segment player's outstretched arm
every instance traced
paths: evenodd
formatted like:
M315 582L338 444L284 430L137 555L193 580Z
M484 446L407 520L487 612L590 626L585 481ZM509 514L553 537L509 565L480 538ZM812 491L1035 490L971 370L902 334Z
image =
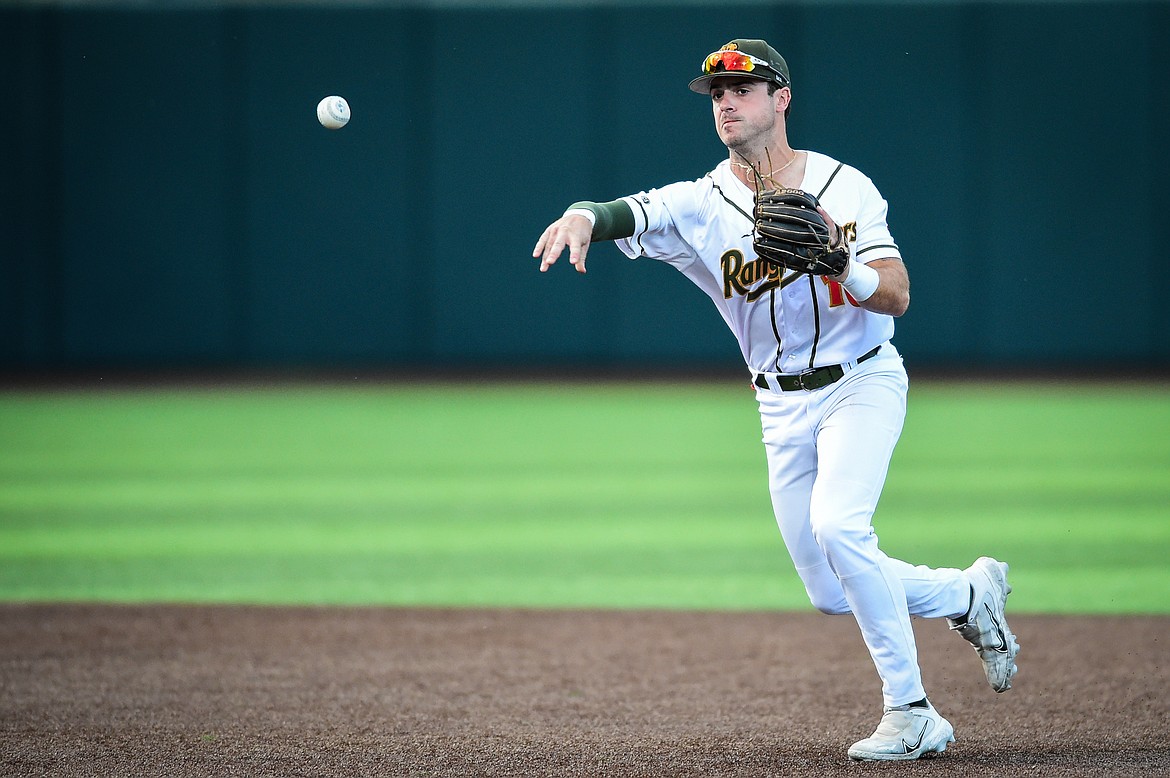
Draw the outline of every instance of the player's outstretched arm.
M592 238L593 226L587 217L576 214L569 214L561 217L546 228L534 248L533 257L541 259L540 271L544 272L557 261L566 247L569 249L569 261L581 274L586 272L585 261Z

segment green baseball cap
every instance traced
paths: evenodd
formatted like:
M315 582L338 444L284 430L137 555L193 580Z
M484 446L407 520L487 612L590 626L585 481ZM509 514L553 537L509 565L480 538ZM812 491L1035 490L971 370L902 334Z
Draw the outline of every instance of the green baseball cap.
M790 76L787 64L781 55L764 40L754 39L734 39L706 57L702 64L702 74L690 82L689 88L696 93L705 94L709 92L710 84L713 79L726 76L769 81L782 86L790 86Z

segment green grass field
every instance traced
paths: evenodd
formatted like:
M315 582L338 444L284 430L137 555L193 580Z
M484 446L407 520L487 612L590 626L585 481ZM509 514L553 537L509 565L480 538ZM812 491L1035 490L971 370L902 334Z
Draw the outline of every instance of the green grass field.
M0 393L0 601L166 601L474 606L808 609L770 514L756 408L746 384L724 382L679 386L624 384L499 384L473 389L421 384ZM886 552L920 564L963 566L984 552L1012 563L1015 612L1170 612L1170 386L1147 384L1087 389L1044 383L996 385L920 382L911 389L910 412L875 523Z

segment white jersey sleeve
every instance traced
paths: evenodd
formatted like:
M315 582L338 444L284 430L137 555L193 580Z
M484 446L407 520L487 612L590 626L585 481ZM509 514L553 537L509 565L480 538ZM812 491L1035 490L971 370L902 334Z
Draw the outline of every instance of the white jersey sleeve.
M693 189L701 182L681 182L623 198L634 213L635 227L633 236L616 241L619 248L630 258L651 257L681 267L697 259L696 252L681 232L696 223L697 204Z

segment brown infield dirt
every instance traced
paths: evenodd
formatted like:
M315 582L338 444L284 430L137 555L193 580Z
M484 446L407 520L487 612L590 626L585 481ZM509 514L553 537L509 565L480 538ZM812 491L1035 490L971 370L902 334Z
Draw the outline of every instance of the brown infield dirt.
M1170 776L1170 617L1011 617L1022 646L1015 689L998 696L985 683L976 654L942 622L916 621L921 663L933 703L954 723L958 740L944 755L909 763L853 763L844 754L849 744L870 733L880 714L880 686L853 619L812 613L486 610L2 604L0 616L0 776L797 776Z

